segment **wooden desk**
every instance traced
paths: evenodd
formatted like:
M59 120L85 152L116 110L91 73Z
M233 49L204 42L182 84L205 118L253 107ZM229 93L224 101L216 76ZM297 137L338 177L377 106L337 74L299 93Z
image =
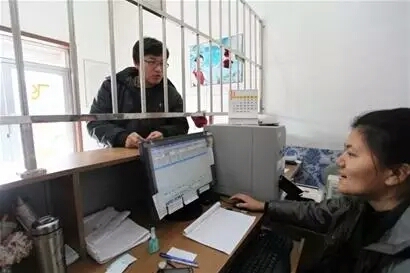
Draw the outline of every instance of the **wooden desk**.
M293 247L290 258L291 258L291 273L297 273L301 255L304 248L304 244L305 240L303 239L300 240L302 241L294 241Z
M167 252L172 246L198 254L196 260L200 266L194 269L196 273L214 273L223 272L229 265L237 254L238 250L248 242L259 231L262 220L262 213L249 213L256 217L255 221L231 256L208 247L187 238L183 236L183 230L192 222L170 222L164 223L157 228L157 234L160 241L160 252ZM155 273L158 268L158 263L162 260L157 253L152 255L148 254L148 243L144 243L128 252L138 259L132 265L124 272L129 273L145 272L148 273ZM111 262L103 265L98 264L90 258L85 259L87 260L76 262L68 268L68 273L104 273L106 269ZM291 255L292 273L296 272L303 243L295 242Z
M199 268L194 269L198 273L215 273L220 272L229 261L235 253L230 256L224 253L218 251L189 239L183 236L183 230L192 222L166 222L157 227L157 235L159 239L161 252L167 252L172 246L198 254L196 260L199 264ZM147 273L152 272L156 272L158 268L158 263L162 260L157 253L153 255L148 254L148 244L147 242L132 249L129 253L139 259L126 270L127 273L142 272ZM89 257L84 261L80 261L75 263L69 267L68 273L104 273L109 263L103 265L99 265ZM259 230L263 213L249 213L257 218L242 240L239 246L245 242L248 236L254 231Z

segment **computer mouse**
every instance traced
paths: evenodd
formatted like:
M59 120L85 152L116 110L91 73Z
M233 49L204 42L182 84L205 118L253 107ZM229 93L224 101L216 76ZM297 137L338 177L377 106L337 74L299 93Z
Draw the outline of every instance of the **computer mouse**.
M232 200L231 205L232 203L232 208L229 209L239 212L241 212L246 214L250 211L248 209L238 205L240 204L244 204L244 202L242 200L238 199L230 199Z
M238 204L243 203L245 203L241 200L236 198L231 198L233 199L229 199L225 202L233 206L234 207L238 207Z

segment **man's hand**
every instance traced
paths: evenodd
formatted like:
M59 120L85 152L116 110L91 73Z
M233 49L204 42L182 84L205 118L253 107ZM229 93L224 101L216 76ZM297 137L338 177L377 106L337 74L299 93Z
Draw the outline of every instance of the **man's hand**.
M155 132L151 132L146 139L146 140L150 140L161 139L163 138L163 134L162 133L158 131L153 131Z
M129 134L126 139L125 146L127 148L138 148L140 142L144 140L140 135L134 132L130 134Z

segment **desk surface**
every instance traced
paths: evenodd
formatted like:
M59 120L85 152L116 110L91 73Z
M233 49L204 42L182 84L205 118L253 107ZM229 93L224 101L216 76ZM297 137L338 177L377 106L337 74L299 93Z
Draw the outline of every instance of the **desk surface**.
M161 252L167 252L171 247L175 247L198 254L196 260L199 264L199 268L194 269L196 273L216 273L220 271L232 256L226 254L205 246L187 238L182 235L183 230L191 223L189 222L168 222L160 225L157 229L157 234L160 242ZM148 243L145 243L132 249L129 253L138 259L124 272L131 273L143 272L145 273L156 272L158 263L158 262L162 260L157 253L153 255L148 254ZM106 268L110 263L103 265L99 265L90 258L85 259L87 260L76 262L68 268L68 273L104 273ZM249 213L257 217L253 224L244 237L238 247L246 240L246 237L260 225L262 217L262 213Z
M104 167L122 163L134 160L139 157L139 151L136 149L114 148L104 148L106 149L101 149L66 155L54 159L45 165L39 165L38 168L44 168L47 170L47 174L33 178L23 179L16 175L6 176L1 176L0 181L0 190L4 190L17 187L35 182L52 179L72 173Z

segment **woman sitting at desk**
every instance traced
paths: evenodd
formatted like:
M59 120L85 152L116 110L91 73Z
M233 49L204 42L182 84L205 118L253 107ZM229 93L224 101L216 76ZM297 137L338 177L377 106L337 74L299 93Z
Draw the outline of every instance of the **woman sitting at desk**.
M324 255L319 263L309 272L366 273L410 273L410 116L410 107L390 110L374 111L357 118L353 124L343 152L337 161L340 171L339 191L346 196L340 198L327 200L320 203L308 202L286 201L261 202L243 194L237 194L231 198L238 200L237 207L254 211L265 211L275 222L290 224L308 229L312 231L326 234Z

